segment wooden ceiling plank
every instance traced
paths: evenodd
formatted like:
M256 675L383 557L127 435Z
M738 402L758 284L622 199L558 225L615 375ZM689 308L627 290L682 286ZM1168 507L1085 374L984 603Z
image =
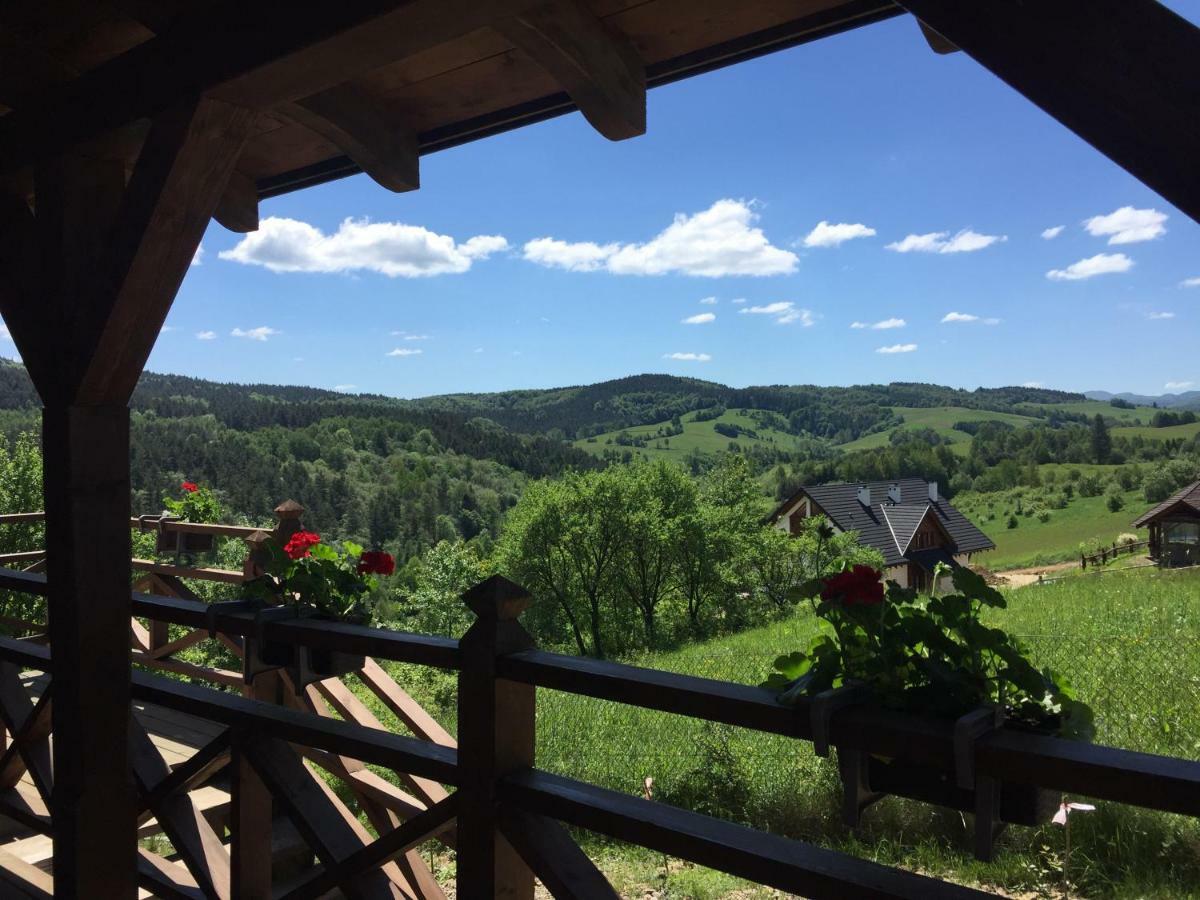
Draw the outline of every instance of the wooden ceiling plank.
M902 6L1192 218L1200 219L1200 81L1196 66L1200 56L1200 29L1154 0L1058 0L1041 3L1020 3L1013 0L981 0L969 4L951 0L898 0Z
M523 11L533 0L498 0L488 3L460 0L295 0L287 5L226 0L213 6L201 5L174 21L167 31L92 69L73 82L46 91L13 113L0 117L0 173L22 167L93 136L159 112L189 92L196 91L258 110L311 96L385 64L488 25L497 17Z
M551 75L570 96L588 121L603 135L611 140L621 140L644 134L646 127L646 85L645 66L632 42L623 34L602 22L579 0L551 0L522 13L498 21L494 27L520 50L532 58Z
M348 157L382 187L396 193L419 189L419 159L416 133L405 126L398 116L360 87L344 84L319 93L298 102L285 105L277 111L322 136Z

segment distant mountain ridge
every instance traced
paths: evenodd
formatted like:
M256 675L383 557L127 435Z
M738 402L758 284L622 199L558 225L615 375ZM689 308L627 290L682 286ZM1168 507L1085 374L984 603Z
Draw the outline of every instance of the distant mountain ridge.
M1145 395L1128 392L1114 393L1106 391L1085 391L1083 396L1093 400L1109 401L1113 399L1123 400L1135 405L1146 406L1156 405L1161 408L1200 409L1200 390L1192 390L1176 394L1150 395Z

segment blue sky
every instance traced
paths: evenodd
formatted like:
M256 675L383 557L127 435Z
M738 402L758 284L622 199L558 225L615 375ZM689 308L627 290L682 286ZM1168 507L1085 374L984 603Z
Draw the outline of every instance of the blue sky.
M647 135L617 144L604 140L576 114L423 158L420 191L396 195L360 176L262 203L263 230L247 238L211 225L147 367L227 381L293 383L402 396L579 384L648 371L684 374L732 384L928 381L968 387L1029 383L1076 390L1097 388L1157 393L1200 386L1200 360L1193 350L1200 319L1200 227L962 54L932 54L910 18L900 18L650 92ZM1200 0L1170 4L1195 22L1200 18Z

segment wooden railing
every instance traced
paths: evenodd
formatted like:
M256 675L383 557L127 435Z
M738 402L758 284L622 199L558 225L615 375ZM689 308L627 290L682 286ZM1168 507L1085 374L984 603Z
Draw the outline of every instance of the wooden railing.
M1090 553L1082 553L1080 560L1081 568L1085 569L1089 566L1103 565L1123 554L1132 553L1141 550L1150 548L1150 540L1141 540L1130 542L1120 542L1114 541L1111 547L1104 547Z
M420 879L412 863L412 849L432 836L456 847L458 897L531 897L534 875L557 897L615 897L614 891L561 825L566 823L808 897L978 897L986 894L538 770L535 765L537 688L551 689L806 740L815 740L812 702L786 707L762 689L537 650L516 619L529 599L515 586L495 577L466 595L477 620L461 641L340 624L287 621L262 625L269 639L458 671L458 743L429 727L404 737L358 715L357 698L331 681L309 686L282 707L144 673L134 673L135 698L219 723L226 729L219 741L198 751L194 760L168 773L149 765L138 775L146 808L167 822L195 824L183 792L200 783L218 759L233 773L232 848L224 858L201 841L182 855L202 897L268 897L270 852L263 845L262 807L271 796L297 825L323 865L285 896L312 897L339 886L369 897L386 882L408 884L410 896L440 896L440 888ZM1024 784L1175 813L1200 815L1200 763L998 729L979 736L970 746L973 778ZM898 756L952 770L962 763L953 725L860 706L834 711L824 737L842 752ZM212 627L231 641L257 628L246 612L211 615L205 603L137 592L131 598L134 616L196 629ZM305 770L305 758L350 785L379 836L373 837L352 823L354 815ZM54 671L49 650L30 641L2 639L0 657L9 666ZM33 709L14 729L8 757L37 758L30 750L44 736ZM142 855L143 883L169 896L179 870ZM1 571L0 588L42 595L47 585L39 573ZM418 796L408 795L363 765L383 766ZM26 819L51 830L53 824L25 810ZM319 714L326 701L347 720Z

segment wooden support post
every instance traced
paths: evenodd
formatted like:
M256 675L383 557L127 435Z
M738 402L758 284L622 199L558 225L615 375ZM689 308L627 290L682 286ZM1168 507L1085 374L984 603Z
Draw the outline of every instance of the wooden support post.
M293 534L303 529L302 519L305 508L295 501L290 499L284 501L277 506L274 511L278 521L274 534L275 539L281 546L286 543Z
M54 832L56 896L133 898L136 884L136 798L130 773L127 732L130 713L130 556L129 409L122 405L97 407L47 406L43 412L44 483L49 601L48 607L55 699L52 713L55 781L51 804Z
M458 712L459 768L462 779L458 788L457 885L459 896L533 900L534 874L499 831L495 788L499 777L534 765L535 735L535 687L496 678L496 657L535 646L532 639L516 619L531 601L525 590L500 576L493 576L465 593L464 600L478 618L460 641L462 665L459 677Z
M231 763L231 812L230 829L232 841L231 852L231 893L233 900L268 900L271 896L272 862L272 824L273 812L271 795L242 752L241 745L245 738L239 734L235 739Z

